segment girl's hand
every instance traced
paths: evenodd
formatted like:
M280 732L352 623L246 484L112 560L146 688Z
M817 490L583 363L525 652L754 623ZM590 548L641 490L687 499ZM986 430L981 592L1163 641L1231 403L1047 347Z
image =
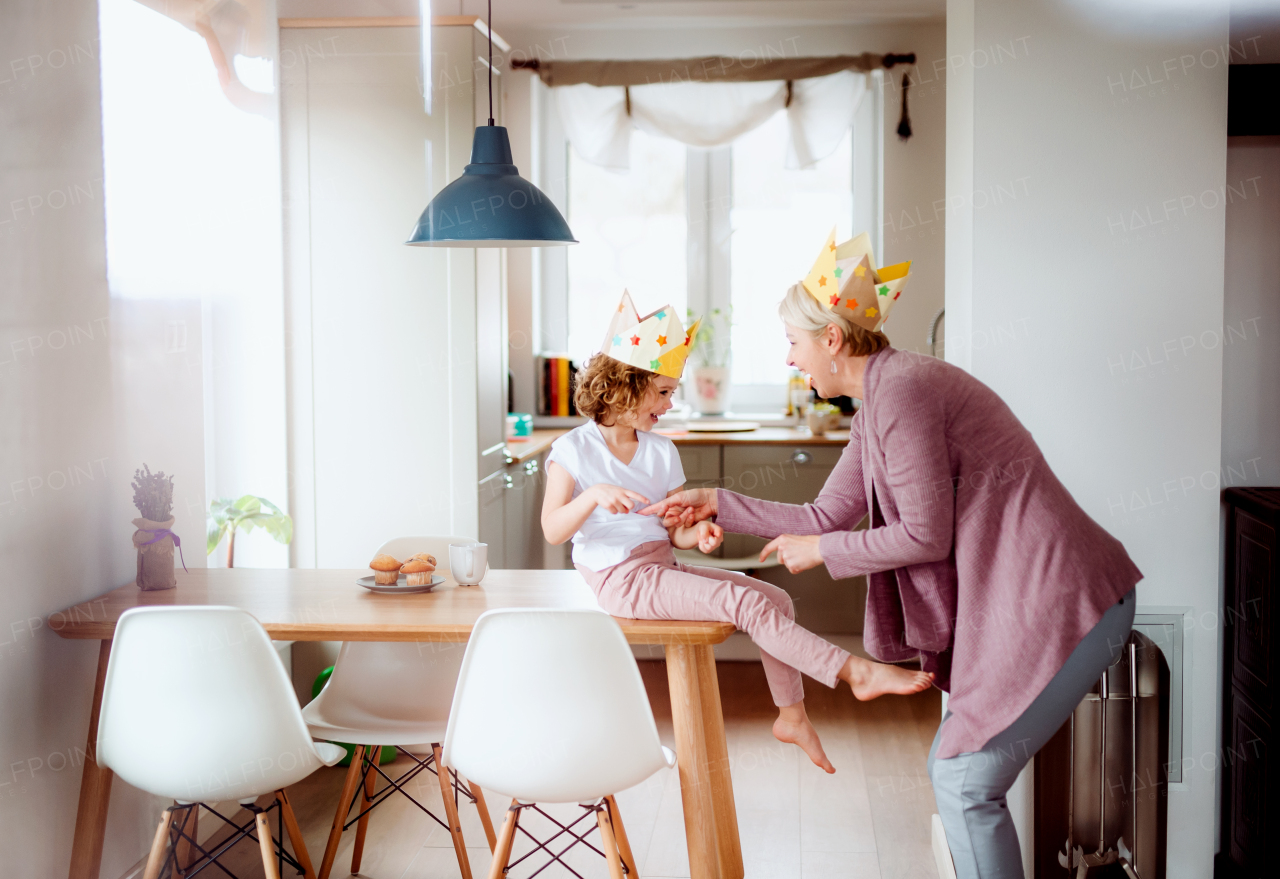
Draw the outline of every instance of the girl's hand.
M619 514L631 513L636 507L649 504L649 500L638 493L618 486L606 484L597 484L588 489L588 493L596 505L612 513Z
M724 532L722 527L710 521L703 521L696 525L695 532L697 540L697 547L703 554L710 554L722 544Z
M764 562L768 555L776 551L778 555L778 561L792 573L798 573L815 567L822 564L823 560L819 547L820 536L797 536L784 534L774 539L761 550L760 561Z
M639 511L643 515L656 515L662 517L664 526L669 527L679 526L690 527L696 523L709 519L717 513L717 497L715 489L706 488L681 491Z

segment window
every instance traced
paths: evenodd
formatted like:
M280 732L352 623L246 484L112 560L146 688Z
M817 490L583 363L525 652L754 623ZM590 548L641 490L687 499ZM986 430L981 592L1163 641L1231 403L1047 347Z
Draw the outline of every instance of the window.
M668 303L698 314L731 306L734 314L731 408L739 412L777 411L786 405L785 337L775 307L788 288L805 275L833 223L841 239L863 230L870 231L877 254L881 248L883 100L881 72L873 72L854 124L835 151L808 170L786 170L787 118L782 112L728 146L705 151L636 130L631 135L631 170L609 171L581 160L568 145L552 102L535 79L535 102L542 156L540 172L553 198L564 198L570 223L580 242L563 257L555 253L535 254L541 345L547 353L567 352L578 361L596 352L610 312L624 288L629 289L642 310ZM562 181L566 191L557 195L555 181Z
M599 349L601 336L624 288L629 290L643 312L670 303L682 317L687 306L686 244L688 223L686 204L686 147L671 140L634 132L631 141L630 172L615 172L580 160L570 148L568 159L568 220L580 244L568 249L568 354L576 361L584 360Z
M733 385L785 385L790 371L785 362L787 345L781 325L775 318L777 304L788 288L806 274L832 226L836 226L838 241L847 240L853 233L852 136L847 134L835 152L808 170L788 170L783 166L787 139L786 116L780 112L767 123L739 138L732 146L732 186L730 276L731 300L735 314L754 318L736 320L732 329Z

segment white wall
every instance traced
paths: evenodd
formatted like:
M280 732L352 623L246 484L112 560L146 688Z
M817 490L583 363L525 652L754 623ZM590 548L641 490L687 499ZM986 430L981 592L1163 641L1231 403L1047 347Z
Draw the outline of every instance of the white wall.
M959 0L948 4L949 54L971 86L956 90L948 111L948 195L993 194L981 207L975 198L949 220L948 311L970 315L969 337L994 341L956 351L956 324L949 335L958 360L999 393L1034 434L1055 471L1086 510L1122 541L1146 577L1138 587L1139 611L1170 606L1190 614L1186 638L1185 754L1197 763L1169 793L1169 875L1172 879L1212 875L1219 668L1216 627L1199 625L1218 609L1218 492L1197 482L1220 467L1223 360L1221 345L1209 343L1222 329L1226 98L1227 5L1210 3L1177 19L1178 33L1160 34L1161 19L1148 19L1140 29L1106 30L1107 16L1084 17L1060 2L1029 4L998 0ZM1148 70L1165 72L1154 84Z
M1236 137L1228 142L1226 179L1233 186L1226 210L1226 253L1223 355L1222 480L1224 485L1280 486L1280 349L1275 340L1280 327L1280 297L1276 294L1280 271L1280 149L1280 137Z
M134 569L129 481L143 454L154 468L179 471L178 514L189 501L203 509L200 451L166 437L155 409L143 417L133 401L123 404L112 384L136 377L135 366L151 372L160 392L178 395L165 403L185 418L190 402L170 365L162 364L164 336L148 318L116 324L121 315L109 302L106 283L99 86L97 5L89 0L71 0L55 5L7 4L0 34L0 113L6 120L0 147L0 442L0 556L6 586L0 590L0 858L10 876L66 875L97 656L97 642L60 640L44 621L47 615L131 579ZM148 845L158 811L150 799L118 782L113 788L102 875L120 875ZM203 557L196 527L195 564Z

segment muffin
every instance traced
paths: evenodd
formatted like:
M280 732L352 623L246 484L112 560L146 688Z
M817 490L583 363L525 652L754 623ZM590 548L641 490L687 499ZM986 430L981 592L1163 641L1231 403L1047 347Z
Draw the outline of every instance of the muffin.
M369 566L374 572L375 583L379 585L395 585L398 581L401 563L390 555L380 554L371 561Z
M438 565L437 559L432 555L428 553L418 553L410 557L414 559L420 559L429 563L434 567Z
M420 556L413 556L398 570L406 576L408 586L415 586L426 585L430 583L435 567L434 563Z

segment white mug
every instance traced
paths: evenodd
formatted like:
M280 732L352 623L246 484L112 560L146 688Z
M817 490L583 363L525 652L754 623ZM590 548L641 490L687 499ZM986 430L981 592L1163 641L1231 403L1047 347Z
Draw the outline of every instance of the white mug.
M457 584L467 586L479 584L487 571L487 544L478 542L466 544L450 544L449 549L450 571Z

